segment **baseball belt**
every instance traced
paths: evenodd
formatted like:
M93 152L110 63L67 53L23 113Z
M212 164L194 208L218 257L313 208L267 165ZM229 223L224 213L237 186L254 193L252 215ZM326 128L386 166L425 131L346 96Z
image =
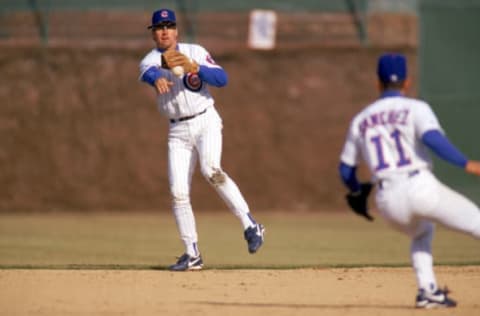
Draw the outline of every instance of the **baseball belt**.
M204 109L204 110L196 114L189 116L182 117L175 119L170 119L170 123L175 123L192 119L200 115L204 114L207 110L208 109Z
M406 174L407 178L411 178L419 174L420 172L421 171L417 169L415 170L410 171ZM389 180L387 179L381 179L377 182L379 190L380 189L384 189L385 185L385 182Z

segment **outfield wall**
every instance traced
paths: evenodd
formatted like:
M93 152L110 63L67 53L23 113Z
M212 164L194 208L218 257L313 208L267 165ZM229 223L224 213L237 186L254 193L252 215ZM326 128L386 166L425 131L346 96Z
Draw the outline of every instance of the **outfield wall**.
M478 75L480 71L480 43L478 35L480 28L480 1L459 0L453 1L423 0L421 4L420 35L420 95L431 104L436 112L449 138L471 159L480 159L480 148L478 138L480 131L478 120L480 116L480 93L478 87ZM436 164L436 171L440 178L458 190L466 194L476 201L480 203L480 178L464 174L461 170L437 159Z

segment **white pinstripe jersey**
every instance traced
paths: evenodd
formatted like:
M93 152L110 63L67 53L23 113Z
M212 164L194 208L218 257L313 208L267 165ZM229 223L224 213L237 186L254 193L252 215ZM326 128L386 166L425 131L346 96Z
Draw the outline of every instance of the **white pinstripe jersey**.
M351 166L357 166L361 156L366 163L374 179L384 178L398 173L402 173L424 168L432 169L431 159L427 148L421 141L422 134L430 130L442 130L437 118L428 104L422 101L402 96L394 96L379 99L367 107L353 118L341 156L341 161Z
M161 72L163 77L174 83L169 93L157 95L157 104L160 112L169 118L174 119L197 114L215 103L207 88L207 84L201 80L197 74L188 73L179 78L170 71L166 69L161 68L161 52L155 48L146 55L140 63L140 77L152 66L157 67ZM201 46L196 44L178 43L178 50L182 53L195 61L200 65L204 65L210 68L221 68L213 60L207 50Z

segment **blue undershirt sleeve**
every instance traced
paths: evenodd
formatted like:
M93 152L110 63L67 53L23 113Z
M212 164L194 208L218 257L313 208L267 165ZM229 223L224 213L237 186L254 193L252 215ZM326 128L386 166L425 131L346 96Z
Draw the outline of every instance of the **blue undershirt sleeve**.
M221 68L212 68L202 65L200 65L200 69L198 74L201 80L207 82L207 83L216 87L222 87L226 85L228 81L228 78L226 72Z
M145 82L153 86L156 80L161 77L161 73L159 69L157 67L153 66L149 68L144 72L141 79Z
M348 187L351 192L356 192L360 190L360 185L357 179L356 174L356 167L352 166L350 166L342 162L341 162L339 166L339 170L340 176L344 185Z
M439 130L431 130L426 132L422 136L422 142L429 148L437 155L444 160L452 164L465 169L466 164L468 160Z

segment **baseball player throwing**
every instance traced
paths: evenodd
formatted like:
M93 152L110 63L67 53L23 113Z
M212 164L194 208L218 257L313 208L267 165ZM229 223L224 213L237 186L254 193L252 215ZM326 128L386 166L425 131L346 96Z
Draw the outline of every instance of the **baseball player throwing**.
M451 229L469 234L480 239L480 210L473 202L441 183L431 172L432 167L427 148L445 160L469 173L480 176L480 162L467 159L446 137L437 118L428 104L419 100L405 97L404 93L408 86L406 59L402 54L386 54L379 57L377 71L381 94L379 99L368 106L353 118L341 155L339 171L343 181L350 191L347 195L348 204L357 213L373 221L367 210L367 198L372 186L370 183L358 183L356 175L356 167L362 157L369 169L376 185L376 205L382 216L397 229L411 237L411 260L416 276L418 291L415 304L417 308L450 307L456 306L456 302L447 296L448 290L439 288L434 274L431 247L435 221Z
M140 63L140 79L153 87L157 91L158 110L169 119L168 152L168 171L173 211L182 241L185 247L185 253L168 269L176 271L199 270L204 266L198 246L198 239L195 221L190 200L190 189L192 176L198 159L201 168L201 172L242 223L249 253L255 253L264 242L264 226L255 221L238 187L222 169L220 164L222 147L222 121L214 106L214 101L206 86L224 87L227 83L227 73L212 58L204 48L198 45L177 42L178 33L174 11L167 9L160 9L153 13L150 27L152 36L156 47L147 54Z

